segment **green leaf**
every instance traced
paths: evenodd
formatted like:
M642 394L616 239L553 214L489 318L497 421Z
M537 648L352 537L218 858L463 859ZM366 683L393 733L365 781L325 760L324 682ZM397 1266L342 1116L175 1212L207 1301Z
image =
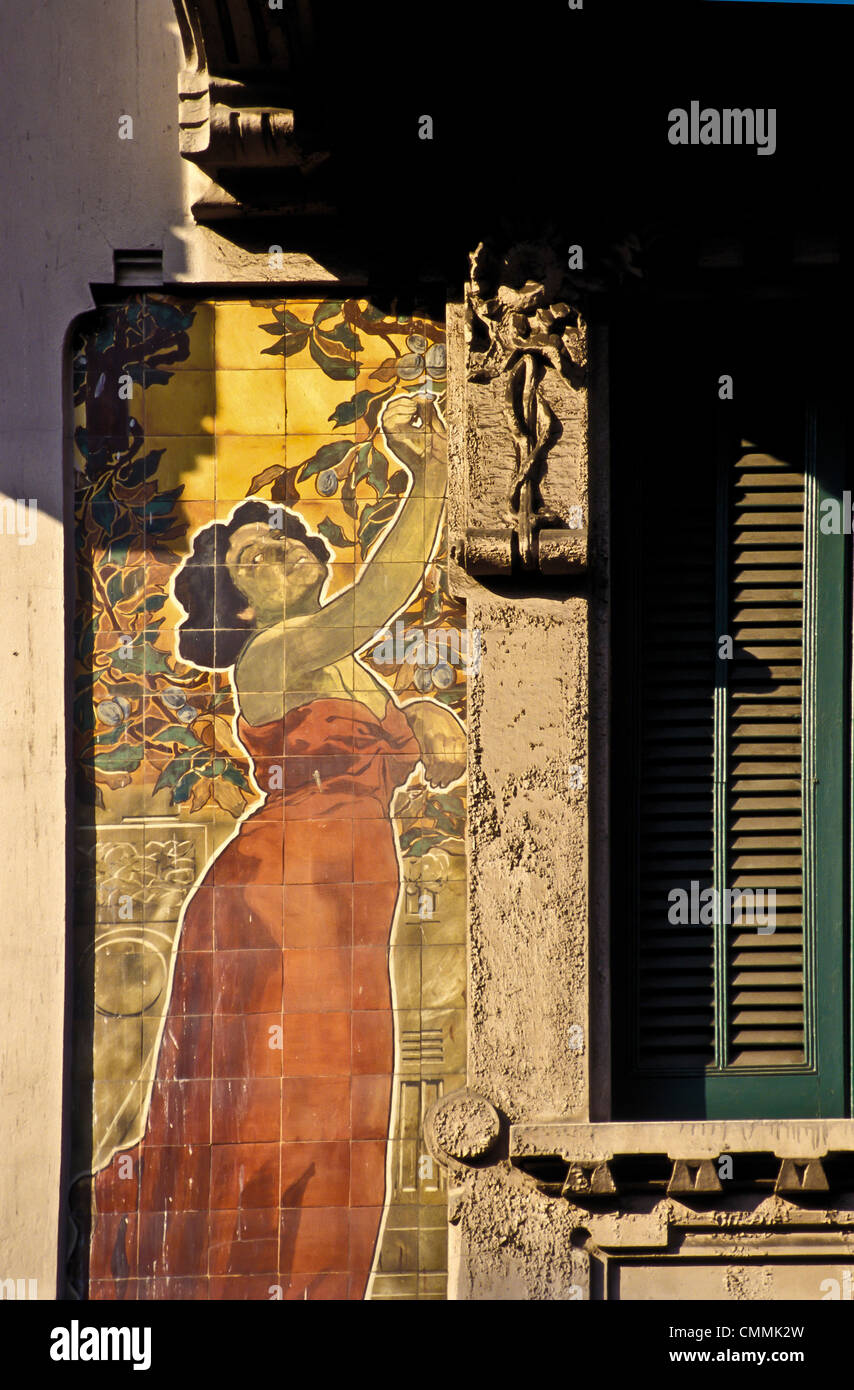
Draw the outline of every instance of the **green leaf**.
M106 587L107 598L110 604L114 605L119 602L123 595L123 574L120 572L111 577Z
M444 691L436 692L432 697L443 704L454 705L461 703L465 698L466 690L465 685L461 684Z
M108 752L98 753L93 757L93 765L101 771L125 771L132 772L140 766L143 756L143 749L141 745L131 745L125 744Z
M371 430L377 428L380 411L384 402L390 398L394 391L394 385L387 388L383 391L373 396L365 411L365 418L368 425Z
M362 344L349 323L343 321L332 330L322 330L323 336L335 341L351 351L356 352L361 350Z
M398 496L405 492L409 482L409 475L404 469L398 469L391 477L388 482L388 490Z
M175 489L163 492L149 499L145 506L146 519L156 516L162 516L171 512L175 503L183 492L184 488L183 484Z
M154 788L154 795L164 787L174 787L182 776L190 769L190 759L184 756L173 759L161 773Z
M188 747L195 748L202 746L201 741L186 725L170 725L161 730L152 737L151 741L155 743L176 743Z
M123 724L119 724L113 729L106 733L99 734L95 739L93 746L97 749L114 745L126 734L128 728Z
M145 575L143 569L136 567L125 573L123 587L123 598L129 598L140 589L144 587L145 579Z
M183 776L175 785L172 795L172 804L180 804L186 801L189 797L198 778L196 772L190 771Z
M311 333L310 326L305 324L288 311L283 320L286 331L286 344L294 343L294 346L286 347L287 356L299 349L295 345L298 341L303 347Z
M438 827L444 830L448 833L455 834L459 833L460 829L459 823L453 819L440 809L435 806L431 808L431 813Z
M356 361L335 358L322 351L314 336L309 339L309 348L310 354L313 359L331 379L340 381L355 380L357 373Z
M379 535L395 515L398 509L397 503L395 499L386 498L374 504L370 504L363 509L359 522L358 535L362 558L363 559Z
M343 306L343 301L330 300L323 302L317 306L314 312L313 319L314 324L318 325L336 316L341 310Z
M372 446L372 442L368 439L359 447L356 466L354 470L354 483L361 481L369 475Z
M250 482L247 492L247 496L261 491L261 489L278 479L280 475L284 473L285 469L283 465L275 464L269 466L253 477Z
M158 467L160 460L165 452L165 448L152 450L138 461L138 470L146 480L152 477Z
M284 334L276 344L262 350L262 354L291 356L304 348L310 337L310 326L305 324L289 311L280 312L274 310L274 316L281 322L271 325L259 325L266 331L277 335Z
M129 538L119 543L111 544L107 553L107 557L108 562L121 568L126 564L130 546L130 540Z
M340 440L323 445L304 463L298 476L300 482L327 469L336 467L353 447L352 442Z
M233 764L229 764L225 769L222 775L224 779L229 781L237 786L246 790L250 790L250 785L248 780L240 769Z
M401 850L410 857L420 857L442 841L443 836L438 832L421 833L417 828L403 833L400 838Z
M158 611L166 604L166 595L159 595L153 594L146 597L144 606L146 611L151 612Z
M383 496L387 489L389 461L380 450L373 448L371 454L371 460L368 480L379 496Z
M177 305L171 302L165 302L154 300L150 296L147 300L147 307L148 311L159 327L170 329L176 333L189 328L192 324L195 312L185 313L180 310Z
M351 519L355 519L358 514L358 508L355 496L355 491L354 480L352 474L347 474L342 488L341 497L342 504L345 512Z
M339 403L328 419L334 422L336 428L351 424L365 415L368 405L374 398L374 394L368 390L363 390L356 393L350 400Z
M355 542L346 538L340 526L327 517L320 522L317 527L318 532L333 545L350 547L355 545Z
M172 669L168 662L167 654L158 649L150 643L146 643L145 658L145 674L163 674L174 675Z

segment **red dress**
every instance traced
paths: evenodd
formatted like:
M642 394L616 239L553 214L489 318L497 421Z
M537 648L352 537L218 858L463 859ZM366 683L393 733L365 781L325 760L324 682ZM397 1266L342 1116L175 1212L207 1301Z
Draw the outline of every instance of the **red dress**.
M383 1210L393 1055L388 946L401 877L389 801L419 760L419 749L407 720L391 700L382 721L360 702L316 698L273 723L255 727L239 722L240 738L255 760L257 782L268 795L214 860L186 909L145 1137L135 1148L117 1156L94 1180L89 1257L90 1298L364 1298Z

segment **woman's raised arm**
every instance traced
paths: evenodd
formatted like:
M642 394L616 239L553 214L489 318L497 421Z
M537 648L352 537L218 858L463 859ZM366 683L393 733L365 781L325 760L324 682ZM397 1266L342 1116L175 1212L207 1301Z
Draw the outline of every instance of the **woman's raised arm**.
M284 629L289 648L293 642L297 664L304 670L320 670L354 651L353 626L357 629L356 646L385 624L401 608L419 587L427 561L434 547L441 520L446 482L446 433L431 396L399 396L387 403L381 421L390 451L410 470L413 484L352 589L348 589L314 613L286 621Z

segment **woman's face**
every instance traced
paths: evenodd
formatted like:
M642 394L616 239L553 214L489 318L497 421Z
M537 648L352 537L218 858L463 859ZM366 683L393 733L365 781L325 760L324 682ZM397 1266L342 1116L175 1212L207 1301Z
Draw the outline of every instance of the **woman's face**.
M279 537L264 524L260 522L239 527L232 535L226 557L226 565L237 588L246 598L258 624L263 625L315 610L319 606L321 588L327 575L326 566L299 540Z

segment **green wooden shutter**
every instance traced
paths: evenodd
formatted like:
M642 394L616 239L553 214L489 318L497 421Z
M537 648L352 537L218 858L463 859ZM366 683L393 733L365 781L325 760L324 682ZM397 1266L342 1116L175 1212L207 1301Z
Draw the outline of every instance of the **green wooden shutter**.
M623 617L615 622L615 728L612 963L615 982L615 1113L620 1117L802 1117L845 1114L843 871L845 536L819 530L821 501L841 495L841 452L829 402L781 400L778 386L753 414L748 400L733 418L758 424L744 438L725 436L697 458L673 443L662 447L655 469L616 502L626 510L614 538L626 551L615 570L615 605ZM675 924L667 917L672 889L692 893L707 890L776 891L776 929L759 932L757 923L719 920ZM724 636L733 639L732 660L720 655Z
M735 659L725 664L721 689L724 767L720 793L722 878L732 888L776 893L775 932L722 928L719 948L727 966L720 997L722 1055L735 1067L800 1066L805 1062L804 1001L803 751L801 726L804 671L804 550L805 506L808 484L802 472L747 447L736 460L729 480L727 587L724 622L735 643Z

